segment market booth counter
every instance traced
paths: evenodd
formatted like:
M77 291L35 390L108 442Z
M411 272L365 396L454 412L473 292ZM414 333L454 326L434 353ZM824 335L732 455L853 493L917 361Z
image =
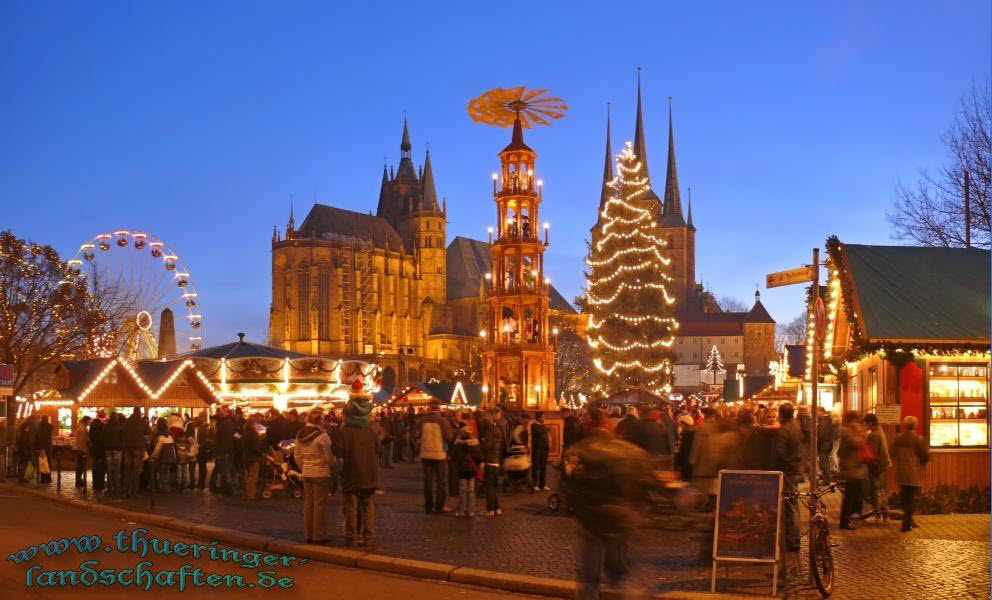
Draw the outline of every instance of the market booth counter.
M917 417L916 432L925 437L931 450L931 461L924 470L924 488L945 484L961 487L989 485L989 476L990 251L976 249L869 246L842 244L833 237L828 240L828 283L820 290L827 309L827 324L821 366L826 382L839 385L842 410L877 414L891 446L905 416Z

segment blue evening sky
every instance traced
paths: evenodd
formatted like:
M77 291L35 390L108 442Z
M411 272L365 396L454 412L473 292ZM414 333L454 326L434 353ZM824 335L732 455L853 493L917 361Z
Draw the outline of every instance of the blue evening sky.
M990 9L987 0L935 2L563 2L549 3L407 2L36 2L0 1L0 227L55 247L67 257L95 233L121 228L143 228L171 244L186 262L201 293L208 344L231 340L239 330L265 340L270 298L270 239L273 225L285 226L290 194L295 194L298 224L313 200L355 210L375 210L383 159L397 163L403 113L407 111L418 164L429 142L439 193L448 200L448 234L483 238L494 217L489 178L510 132L472 123L465 112L468 100L493 87L546 87L569 102L568 117L549 128L526 133L545 183L544 218L553 224L547 262L552 280L569 299L581 290L585 239L595 216L602 168L606 102L613 102L614 148L633 136L635 67L642 66L649 160L656 188L662 188L666 150L666 97L673 96L680 183L691 188L697 235L697 274L715 293L750 300L758 281L771 315L784 322L801 311L801 287L763 290L764 273L799 266L830 233L848 242L891 244L886 216L897 181L913 182L919 167L937 167L945 158L940 138L973 78L984 82L990 70Z

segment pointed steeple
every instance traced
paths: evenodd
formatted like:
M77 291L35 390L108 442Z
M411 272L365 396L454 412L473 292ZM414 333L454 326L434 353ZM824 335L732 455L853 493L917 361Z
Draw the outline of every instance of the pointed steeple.
M408 125L406 117L404 117L403 130L401 144L401 159L396 174L397 179L417 180L417 176L412 159L412 146L410 140Z
M407 119L404 115L404 120L402 137L401 144L401 157L405 157L409 158L412 150L412 146L410 140Z
M604 171L599 209L600 213L604 210L605 206L611 195L609 184L614 179L613 170L613 159L611 147L611 124L610 105L608 102L608 109L606 133L605 156Z
M384 163L383 172L377 209L377 215L382 216L387 209L387 203L388 190L390 183L389 173L385 161Z
M664 201L661 222L662 226L682 226L686 225L683 215L681 203L676 164L671 98L669 96L669 120L668 143L668 153Z
M295 225L293 205L293 195L291 195L290 200L290 207L288 223L288 227L287 228L289 232L295 229Z
M644 176L650 179L648 167L648 161L644 128L641 88L640 69L638 66L637 73L637 94L636 117L635 132L633 150L636 156L642 161Z
M692 230L695 230L692 219L691 191L691 187L687 189L688 193L688 202L687 223L687 227Z
M437 195L432 169L429 149L427 151L421 179L422 187L421 210L437 212L438 208Z

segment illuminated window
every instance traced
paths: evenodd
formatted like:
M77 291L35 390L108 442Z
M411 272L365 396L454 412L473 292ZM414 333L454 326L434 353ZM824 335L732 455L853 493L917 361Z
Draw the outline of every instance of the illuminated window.
M868 372L868 377L866 395L865 409L866 413L873 413L877 404L878 384L878 377L877 368L871 368Z
M936 447L983 447L988 445L988 369L983 365L930 364L929 369L929 445Z
M857 373L854 373L849 380L849 389L850 395L849 406L849 410L858 411L860 406L859 389L859 377Z

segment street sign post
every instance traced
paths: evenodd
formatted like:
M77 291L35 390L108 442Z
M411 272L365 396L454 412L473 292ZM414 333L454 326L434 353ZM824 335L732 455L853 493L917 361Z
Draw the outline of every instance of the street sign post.
M812 420L814 426L810 427L810 479L812 488L816 488L817 478L817 453L818 443L817 439L818 405L818 362L825 318L823 305L819 292L819 248L814 248L812 252L812 264L800 268L771 273L766 276L766 287L768 288L811 282L811 297L815 299L813 310L815 333L809 358Z
M766 288L770 288L809 282L813 281L815 277L813 266L805 266L805 267L772 273L766 275Z

